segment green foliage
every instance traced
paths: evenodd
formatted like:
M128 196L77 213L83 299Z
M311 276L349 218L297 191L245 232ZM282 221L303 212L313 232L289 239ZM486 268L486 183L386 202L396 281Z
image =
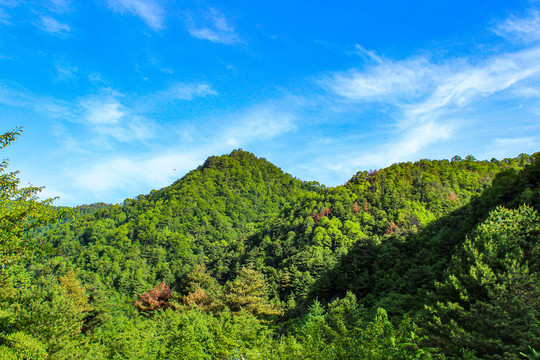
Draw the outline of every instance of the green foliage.
M217 280L210 275L204 265L199 265L187 274L182 287L181 292L185 294L181 302L188 308L199 308L204 311L216 311L223 310L224 306L223 301L223 291Z
M395 164L383 170L357 173L347 184L333 188L299 181L263 159L238 149L228 155L208 158L204 164L170 186L113 206L101 203L74 208L75 218L63 217L63 224L49 228L45 225L59 213L36 198L39 188L20 188L15 173L6 173L7 162L1 166L0 251L4 286L0 292L0 353L7 359L54 359L73 358L108 359L435 359L514 358L535 356L538 345L538 286L540 178L539 154L514 159L478 161L472 157ZM37 244L54 247L55 252L45 252L28 261ZM0 138L3 148L19 134L17 130Z
M15 280L16 276L12 269L23 262L37 249L31 235L35 230L58 219L61 215L50 205L54 199L40 201L37 195L44 188L31 186L25 187L20 187L20 180L17 176L18 172L7 172L8 162L4 159L0 164L0 286L9 286L10 282ZM20 128L0 135L0 150L6 147L22 133Z
M526 205L516 209L497 208L475 231L474 235L465 241L462 251L453 257L451 268L445 281L439 284L433 297L436 302L427 308L429 326L432 330L433 338L450 353L456 353L462 348L474 350L477 355L486 359L519 359L519 353L528 351L528 345L538 349L540 345L540 307L538 301L540 297L539 265L540 253L540 217L536 211Z
M263 275L253 268L252 263L248 266L240 269L235 279L227 283L224 293L224 304L232 311L239 311L243 310L254 315L278 315L282 312L271 304L268 299L268 291L266 282Z
M43 344L39 341L27 334L22 332L10 333L2 339L2 345L0 345L0 360L42 360L47 359L48 354Z
M418 335L419 328L407 317L396 327L389 321L386 310L378 308L375 317L371 322L364 322L363 309L356 304L356 297L349 292L346 297L331 304L327 313L317 300L310 308L310 312L305 316L304 325L299 329L298 338L303 348L303 359L439 359L445 359L436 350L423 345L425 338Z
M0 328L4 334L1 338L4 344L10 344L14 335L21 341L25 339L35 341L40 344L47 354L58 356L82 341L81 334L88 306L84 298L76 295L85 292L82 290L74 292L72 284L60 284L53 278L39 278L36 283L16 291L4 288L0 293L0 308L2 312L0 319ZM23 337L15 334L22 334L30 338Z
M51 244L62 253L67 267L74 266L82 270L81 278L88 281L96 281L96 277L108 287L113 288L119 293L135 296L154 286L158 281L165 280L175 290L181 292L181 279L197 265L205 264L213 269L213 273L222 283L234 276L237 269L234 264L244 252L246 238L255 232L257 227L266 220L275 216L286 202L300 193L318 190L314 185L302 182L293 178L265 160L243 151L233 151L229 156L211 157L203 165L168 187L134 199L128 199L121 205L103 206L85 216L80 216L48 232L42 241ZM56 264L50 260L40 265L45 266L44 271L55 271Z

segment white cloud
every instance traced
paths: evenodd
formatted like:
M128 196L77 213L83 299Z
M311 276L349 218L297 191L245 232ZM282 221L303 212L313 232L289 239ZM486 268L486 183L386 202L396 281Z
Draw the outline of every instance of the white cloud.
M235 29L229 22L223 14L214 8L211 8L195 20L193 16L187 16L187 25L189 33L195 38L200 39L208 40L212 42L225 44L228 45L234 44L242 42Z
M148 62L149 64L163 72L171 75L175 73L174 69L162 65L163 60L162 59L160 55L154 52L152 52L147 56Z
M163 94L176 99L183 100L191 100L196 97L205 97L209 95L217 95L217 92L213 90L211 86L205 83L193 84L177 83L172 86L166 91Z
M410 124L415 125L420 121L432 121L442 117L458 109L462 109L481 97L485 98L509 90L517 94L521 93L536 94L539 89L537 80L540 75L540 46L534 46L523 50L495 55L478 64L470 65L466 59L460 59L441 64L435 64L424 57L401 61L391 61L387 59L381 59L379 64L361 69L354 69L344 73L336 73L322 85L341 98L356 102L381 102L396 106L402 113L397 123L401 128ZM514 24L519 23L514 19Z
M68 34L71 30L70 26L66 24L62 23L55 19L49 16L43 16L40 20L39 26L42 30L58 36L64 36Z
M513 102L516 107L525 106L529 113L534 112L534 104L540 93L540 45L533 42L540 39L540 14L536 11L524 19L512 18L497 28L499 35L521 37L522 48L495 52L481 60L464 57L435 62L426 56L393 61L361 47L357 47L359 54L370 61L362 67L332 74L320 82L340 102L352 103L361 109L363 104L383 104L392 110L386 118L383 133L392 139L381 147L350 151L351 156L341 157L341 161L328 160L323 156L318 158L328 169L343 174L362 168L385 166L395 162L413 160L431 146L455 138L465 126L470 130L487 124L478 124L477 115L486 108L497 108L501 98ZM507 156L520 148L531 148L537 138L528 135L509 139L501 138L491 142L493 153ZM516 135L526 130L515 129ZM509 111L505 108L499 111Z
M10 25L13 24L9 21L10 17L7 11L8 8L13 8L20 4L16 1L8 1L0 0L0 23L2 23L6 25Z
M114 192L118 190L124 190L133 191L133 189L143 189L146 191L168 185L176 178L183 176L186 172L195 168L203 162L205 156L199 152L169 152L171 153L158 154L144 159L138 158L118 157L98 163L90 167L83 168L72 174L73 181L76 187L94 193L99 196L109 192Z
M378 55L373 51L367 49L358 44L357 43L356 48L356 49L359 55L363 56L369 60L373 61L380 64L384 63L384 59Z
M226 144L234 147L238 147L254 141L259 141L272 138L284 133L296 131L297 127L294 121L294 116L290 113L274 110L276 109L265 107L261 107L252 109L241 116L233 125L226 127L223 138Z
M407 110L405 116L418 118L422 116L432 119L443 111L453 107L464 107L480 96L485 97L508 90L519 92L518 84L528 88L529 93L537 90L539 86L531 86L520 82L537 77L540 73L540 46L532 46L522 50L496 54L472 66L466 57L442 63L434 63L426 57L419 57L398 61L394 61L377 56L374 52L358 47L360 53L374 59L376 64L360 69L352 69L347 72L339 72L323 80L322 85L330 91L344 99L357 102L386 102ZM500 32L509 35L521 34L531 39L536 38L540 39L540 16L538 12L534 12L526 19L511 18L498 28Z
M43 115L53 118L65 117L69 118L72 114L69 104L62 100L51 98L41 95L32 92L15 84L11 83L5 84L0 82L0 103L8 106L29 109L38 112L43 113Z
M90 128L93 132L95 136L91 141L110 145L108 139L111 138L119 142L128 142L145 140L154 136L157 125L153 122L136 113L134 109L129 108L121 104L116 98L117 93L109 94L92 96L85 98L80 101L81 106L85 111L77 120Z
M409 97L421 94L437 75L433 65L429 63L427 59L423 58L414 59L398 62L394 62L387 60L379 59L380 63L374 66L370 66L361 70L353 69L345 73L336 73L329 79L325 79L322 84L331 91L344 98L354 101L393 101L393 99L401 97Z
M431 144L451 137L452 131L452 125L437 123L433 121L429 121L406 131L401 138L401 139L391 145L389 151L392 154L390 162L391 163L402 161L415 155L422 149Z
M239 147L257 141L265 140L296 129L293 115L279 111L267 106L262 106L251 109L240 115L232 115L223 119L221 124L215 124L215 130L206 137L194 130L189 136L196 136L196 146L192 143L185 145L187 150L183 151L176 147L169 151L148 156L137 154L130 156L117 156L110 159L105 159L92 165L85 164L85 166L74 170L65 176L71 179L73 191L81 191L80 198L101 199L105 198L110 199L120 193L127 194L134 196L138 193L146 193L153 189L169 185L189 171L202 164L207 156L230 151L231 147ZM131 130L124 121L130 110L123 106L119 106L119 111L125 114L109 123L92 125L94 134L109 137L114 137L117 141L123 136L121 132ZM183 134L172 131L162 139L169 142L176 137L181 138ZM118 109L114 106L110 106L113 113ZM144 134L147 130L141 127L140 132ZM107 201L120 201L124 199L115 199ZM103 102L104 105L112 102Z
M517 145L521 145L524 144L528 146L535 146L538 144L536 137L528 137L506 138L498 138L494 140L494 143L495 147L509 147L513 148Z
M536 10L532 10L528 17L524 18L511 17L506 21L495 28L496 33L509 39L512 41L518 40L526 43L535 42L540 40L540 11Z
M82 104L86 109L86 114L85 118L90 124L99 125L105 124L112 125L117 124L124 115L125 114L120 103L113 99L108 99L103 101L99 100L90 101L86 101Z
M433 118L436 112L446 108L455 107L463 107L479 96L486 97L506 90L523 80L533 78L540 73L540 47L510 54L501 55L491 59L483 64L475 67L467 66L463 68L455 68L452 73L441 79L433 91L428 94L427 100L415 104L409 107L408 116L417 119L424 117Z
M38 195L38 197L42 200L53 198L58 198L54 204L53 202L54 205L58 201L62 201L63 203L76 201L76 199L68 194L53 187L49 186L45 186L42 190Z
M151 0L109 0L109 4L113 10L121 13L125 13L127 12L140 17L148 26L154 30L159 30L164 28L164 11L159 4Z
M451 138L453 131L453 126L450 124L442 124L434 121L430 121L397 133L392 138L392 140L369 150L359 154L353 152L352 155L346 156L332 154L333 160L324 160L320 159L316 162L326 163L326 168L333 171L340 173L344 176L349 176L360 169L366 169L370 168L374 169L405 161L409 161L415 158L418 152L431 145L436 144Z
M94 131L105 138L111 137L120 142L142 141L154 137L156 124L140 116L132 116L121 124L113 125L106 124L101 126L95 126Z

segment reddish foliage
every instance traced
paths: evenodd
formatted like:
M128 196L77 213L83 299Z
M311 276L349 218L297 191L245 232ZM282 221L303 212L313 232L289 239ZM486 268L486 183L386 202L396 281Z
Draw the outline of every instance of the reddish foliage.
M355 200L353 207L353 209L354 213L358 213L360 209L358 204Z
M386 235L390 235L390 234L394 233L395 229L398 227L392 220L389 226L388 226L386 231Z
M135 301L135 305L139 310L144 311L154 311L158 309L167 309L169 306L168 302L171 296L171 290L169 286L163 280L160 284L153 289L139 295L140 299L141 300Z
M331 212L329 208L325 208L327 209L323 210L318 214L315 212L314 211L311 215L316 225L323 217L328 217L328 216Z
M369 205L367 201L367 199L364 204L363 209L368 215L369 213Z
M183 300L185 305L191 308L199 308L205 311L211 310L211 306L214 301L214 299L206 293L203 289L200 288L186 296Z

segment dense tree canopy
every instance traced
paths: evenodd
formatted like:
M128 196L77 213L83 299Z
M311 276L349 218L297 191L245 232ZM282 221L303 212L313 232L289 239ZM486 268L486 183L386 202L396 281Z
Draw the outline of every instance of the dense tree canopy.
M516 359L533 356L540 346L538 333L540 163L538 154L513 159L478 161L471 157L397 164L377 171L356 173L345 185L332 188L295 179L272 164L245 151L237 150L228 155L209 158L204 164L170 186L114 205L100 203L76 208L69 219L36 197L40 187L20 188L16 172L8 173L6 161L1 166L0 241L3 283L0 300L0 350L8 359L59 359L68 358L119 359L437 359L451 358ZM15 139L18 130L2 135L2 148ZM37 245L53 249L30 257ZM64 221L52 226L44 226L59 215Z

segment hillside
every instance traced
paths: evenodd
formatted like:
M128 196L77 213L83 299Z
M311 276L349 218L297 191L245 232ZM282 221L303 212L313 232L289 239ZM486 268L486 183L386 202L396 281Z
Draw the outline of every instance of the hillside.
M396 164L377 171L356 173L345 185L332 188L297 180L271 163L243 150L235 150L231 154L210 158L170 186L112 206L97 206L95 211L59 225L39 236L38 243L50 245L54 250L34 259L26 271L36 280L25 280L29 291L3 293L1 322L7 334L23 334L41 318L51 323L25 341L37 341L50 358L69 358L66 348L84 344L96 358L135 358L144 354L152 358L303 358L320 359L365 358L369 352L375 358L466 358L513 359L540 348L538 328L538 280L540 177L539 154L512 159L481 161L471 158ZM489 311L484 323L474 325L487 331L480 337L467 322L475 311ZM37 300L45 304L39 310L27 308ZM66 329L72 329L53 343L51 339ZM521 332L519 336L506 337L508 329ZM515 291L530 300L522 301L511 292ZM479 275L469 277L471 265ZM490 249L490 258L480 255ZM507 320L519 314L519 321ZM71 318L60 316L67 311Z
M234 249L246 238L254 233L259 225L278 214L280 207L303 192L317 192L318 187L293 178L265 160L243 151L233 151L230 155L210 158L199 168L190 172L170 186L133 199L126 199L123 204L111 206L98 210L85 217L80 217L47 233L47 238L62 255L48 260L52 269L75 266L84 272L79 277L95 284L102 283L109 288L131 297L155 285L158 280L164 279L170 284L175 284L194 265L204 263L213 268L216 276L225 276L229 271L228 264L223 262L224 258L234 258Z

